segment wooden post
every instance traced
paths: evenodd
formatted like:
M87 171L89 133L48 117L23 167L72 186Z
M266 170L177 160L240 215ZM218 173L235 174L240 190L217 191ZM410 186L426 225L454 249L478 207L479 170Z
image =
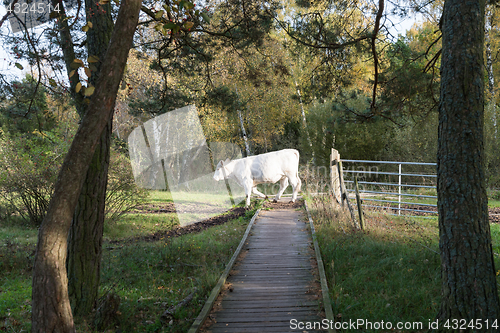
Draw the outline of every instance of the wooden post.
M337 166L337 164L340 160L340 155L338 151L332 148L331 150L330 169L330 186L331 186L330 190L338 203L340 204L342 200L342 196L340 179L339 170Z
M350 213L352 219L355 226L357 226L357 224L355 216L354 211L349 201L348 194L344 183L342 167L342 163L339 159L339 161L337 161L337 167L339 175L340 189L342 201L342 208L344 204L344 199L346 203Z
M339 182L340 184L339 189L340 187L341 203L343 207L345 199L347 202L347 193L345 187L343 176L343 170L342 163L339 159L337 162L337 168L339 176Z
M362 209L362 202L359 193L357 177L355 177L354 180L355 187L356 199L359 217L360 226L363 231L364 229L364 221Z

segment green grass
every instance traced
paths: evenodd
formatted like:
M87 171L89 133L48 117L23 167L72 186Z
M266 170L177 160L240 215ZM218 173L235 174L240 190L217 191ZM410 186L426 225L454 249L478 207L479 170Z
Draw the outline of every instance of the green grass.
M34 256L37 229L29 225L24 223L20 220L14 219L15 220L3 221L0 227L0 269L0 329L9 332L28 332L30 325L28 321L30 320L31 300L31 283L32 263Z
M219 194L209 194L201 192L191 191L192 192L181 191L177 191L173 193L165 191L150 191L150 202L155 203L174 202L174 195L175 197L175 202L180 204L184 203L197 202L208 202L212 204L218 205L222 205L227 203L228 199L227 193Z
M437 219L408 219L385 215L381 213L369 213L365 221L367 229L363 232L353 228L349 218L335 209L323 198L307 198L315 224L329 285L332 307L337 320L346 322L362 319L373 322L383 321L392 323L405 322L423 322L423 329L410 331L425 331L430 320L435 319L440 301L441 279ZM491 229L496 265L499 268L500 238L500 228L498 224L492 224ZM376 332L377 330L362 329L363 332Z
M209 294L236 248L245 230L252 212L247 216L220 226L211 228L202 233L186 235L182 237L166 239L153 243L133 242L107 248L103 257L102 289L115 291L122 300L120 311L120 330L128 332L182 332L187 330L199 312ZM160 322L160 316L168 307L176 304L192 292L196 286L197 291L191 303L180 311L177 318L170 325Z
M129 238L135 236L141 236L154 233L160 230L170 229L179 224L178 219L175 213L164 213L160 214L156 213L152 213L140 214L132 213L130 214L126 214L119 219L116 223L104 225L104 240Z
M500 207L500 200L489 199L488 204L489 207L491 208L496 207Z
M172 196L170 192L166 191L150 191L150 195L148 199L149 202L152 203L158 203L173 202Z
M255 209L247 212L245 216L222 225L213 227L203 232L165 239L156 242L130 241L131 237L144 235L171 228L179 223L175 214L127 214L115 223L105 226L101 272L100 296L113 292L121 298L118 320L115 324L123 332L182 332L187 330L197 315L237 246ZM0 331L13 332L30 332L31 290L32 265L38 229L20 220L15 219L0 223ZM176 304L192 292L196 288L193 300L186 306L180 309L171 323L165 323L160 320L161 314L171 306ZM90 319L76 318L77 332L92 332ZM155 203L170 202L169 193L157 191L152 194L151 201Z

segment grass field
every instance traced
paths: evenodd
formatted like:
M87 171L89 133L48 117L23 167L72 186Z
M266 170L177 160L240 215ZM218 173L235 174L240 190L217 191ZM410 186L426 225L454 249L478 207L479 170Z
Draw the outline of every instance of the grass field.
M389 216L379 213L368 213L366 232L354 231L349 220L320 197L308 198L316 228L330 288L330 295L336 320L343 321L362 319L373 322L388 322L423 323L424 327L437 314L440 290L440 278L437 219L412 219ZM190 326L239 242L254 211L250 210L244 217L199 233L152 242L130 239L178 226L179 221L175 213L128 213L115 223L105 225L100 296L117 294L121 301L116 325L123 332L184 332ZM31 270L37 234L37 229L18 217L0 223L0 331L13 332L30 332L31 290ZM175 317L166 321L161 319L161 313L194 292L193 300L177 312ZM500 224L491 224L491 229L496 267L500 267ZM170 192L154 191L148 201L152 204L172 204ZM91 321L81 318L76 320L78 332L91 332ZM491 207L500 207L500 200L490 200ZM406 330L415 332L419 329Z
M213 227L199 233L164 239L154 242L130 240L131 236L146 235L159 230L169 229L178 224L175 214L127 214L116 223L106 226L104 236L100 293L103 297L112 293L120 297L119 315L113 325L117 327L123 332L183 332L187 330L199 312L214 285L237 247L251 217L256 209L248 211L245 216L222 225ZM0 247L0 331L11 332L30 332L31 290L32 263L36 241L37 230L19 219L2 222L0 229L1 242ZM177 304L194 291L194 296L191 302L178 310L174 318L162 320L161 315L170 307ZM92 332L90 321L83 318L77 318L77 332ZM151 202L172 202L167 192L152 193Z
M408 323L408 332L424 332L437 313L440 300L440 263L437 218L426 219L416 218L402 218L367 212L366 231L360 231L353 228L350 218L331 206L324 197L307 198L315 224L329 285L333 310L336 320L346 322L362 319L373 323L390 322L395 327L397 323ZM500 267L500 229L498 224L491 224L491 229L496 268ZM372 330L364 328L363 332L379 332L382 330ZM419 323L423 324L420 330Z

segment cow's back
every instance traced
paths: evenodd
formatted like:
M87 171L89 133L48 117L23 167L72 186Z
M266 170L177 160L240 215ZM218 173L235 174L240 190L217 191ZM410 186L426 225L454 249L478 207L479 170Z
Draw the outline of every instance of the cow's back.
M287 149L253 156L248 158L247 170L250 171L255 183L274 183L285 177L296 176L298 172L299 152L294 149Z

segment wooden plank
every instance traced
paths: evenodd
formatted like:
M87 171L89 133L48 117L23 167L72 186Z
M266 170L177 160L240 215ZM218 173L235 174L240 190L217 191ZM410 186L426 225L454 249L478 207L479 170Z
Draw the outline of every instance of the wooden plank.
M240 328L251 327L260 328L260 332L267 332L267 328L276 327L281 327L287 329L287 332L291 331L290 330L290 323L289 321L285 322L269 321L268 321L260 323L256 322L248 323L243 322L241 323L216 323L212 326L215 327L226 327L231 328L242 327ZM299 332L301 333L303 332L298 331ZM296 329L295 332L297 332L297 331Z
M228 293L227 297L230 297L234 295L234 297L248 297L253 295L259 297L262 295L267 295L272 298L275 295L288 295L292 296L297 297L298 294L304 294L309 291L307 287L302 287L299 289L293 289L281 291L279 290L274 290L270 291L266 290L258 290L247 288L239 288L235 291Z
M266 321L267 322L287 322L289 323L291 319L296 319L299 321L308 320L306 321L311 321L315 319L320 322L320 317L316 316L314 312L302 312L301 315L292 314L291 312L287 313L283 312L278 312L274 313L270 313L264 314L257 316L253 313L247 314L241 312L238 316L232 315L226 315L222 314L217 317L217 323L236 323L241 322L250 323Z
M309 233L309 225L300 220L300 213L292 210L274 210L261 212L244 244L244 251L226 280L230 287L217 301L217 310L210 314L212 324L206 330L213 333L224 332L292 332L298 330L291 330L290 320L295 319L303 321L321 321L319 304L315 294L311 294L312 286L314 282L312 260L315 256L312 239Z
M291 303L289 304L293 304L299 300L300 302L301 298L297 296L299 295L273 295L272 297L273 301L287 301ZM225 296L224 301L245 301L249 299L247 294L245 299L238 295L229 294ZM268 302L271 297L268 295L252 295L251 298L252 301L264 301ZM307 299L305 297L301 299L304 301Z
M253 312L254 313L258 313L264 311L262 308L225 308L224 311L226 313L239 313L244 312L249 313ZM297 311L297 307L281 307L277 308L265 308L266 313L267 312L293 312ZM308 306L302 306L298 309L304 310L315 311L319 310L318 309L317 305L312 305Z
M260 308L265 307L269 308L290 307L313 306L318 306L318 301L297 301L297 300L293 303L286 301L254 301L250 300L242 301L234 301L228 300L226 304L224 300L221 307L226 308L255 308L259 307Z
M310 277L305 270L293 271L278 272L274 272L267 274L266 275L266 271L260 270L256 272L254 271L248 270L243 270L238 272L242 275L254 278L261 278L259 277L268 278L293 277Z
M295 330L290 330L290 323L283 323L283 325L275 326L269 326L269 325L262 327L256 327L252 325L255 323L250 323L248 324L234 327L236 324L230 324L214 325L214 329L217 329L218 332L237 333L254 332L263 333L261 332L283 333L296 332L302 333L301 331ZM309 333L324 332L322 331L306 330Z

